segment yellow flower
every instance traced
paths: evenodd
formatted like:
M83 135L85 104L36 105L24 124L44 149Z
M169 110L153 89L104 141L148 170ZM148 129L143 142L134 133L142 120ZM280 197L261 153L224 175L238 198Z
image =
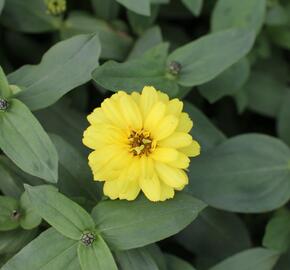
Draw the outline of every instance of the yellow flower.
M130 95L121 91L104 100L100 107L95 109L88 117L90 125L84 133L83 144L94 150L89 156L89 163L96 181L104 181L104 194L113 199L135 200L141 190L150 201L162 201L174 197L175 190L182 190L188 182L188 178L185 172L189 165L189 158L200 154L200 146L188 133L193 125L187 113L182 112L183 104L179 99L171 99L165 94L148 86L140 93L134 92Z

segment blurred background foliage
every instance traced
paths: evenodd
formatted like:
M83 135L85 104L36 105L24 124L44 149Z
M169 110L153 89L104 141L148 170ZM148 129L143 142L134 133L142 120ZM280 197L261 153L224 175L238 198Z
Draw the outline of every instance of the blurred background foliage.
M154 245L114 255L122 269L154 269L191 270L193 265L200 270L241 270L236 266L248 262L248 269L263 270L288 270L290 266L290 216L287 203L290 196L290 172L289 168L290 152L290 92L289 88L290 4L288 0L134 0L88 0L84 1L64 0L0 0L0 63L11 84L26 84L37 77L34 67L27 67L24 75L17 69L27 64L38 65L44 54L55 44L81 34L97 34L101 45L100 51L79 60L77 73L92 60L91 71L99 58L99 67L93 71L93 81L88 74L80 75L79 81L71 83L67 90L47 101L46 97L40 102L25 94L18 96L29 107L47 132L57 134L50 137L57 150L59 159L59 188L62 193L70 197L89 210L102 197L99 188L81 179L92 179L86 163L87 150L81 144L82 133L87 125L85 116L115 91L120 89L128 91L139 90L143 84L152 84L172 96L185 99L185 108L196 124L191 134L202 144L202 157L193 161L190 170L191 182L187 191L210 205L195 221L179 234L159 243L161 250ZM0 266L48 226L35 217L17 230L0 232ZM22 183L42 184L43 180L25 173L17 167L3 154L0 160L0 188L3 194L18 199L24 191ZM210 39L199 43L197 51L187 53L180 49L206 35ZM53 91L55 85L61 85L65 77L49 77L46 89ZM181 64L180 76L172 76L172 64L177 58ZM277 256L268 250L252 249L261 246L284 253L275 267ZM249 172L242 175L232 175L241 168ZM55 66L47 64L44 74ZM254 169L262 167L270 170L262 172ZM231 256L245 250L246 254L240 253L237 259ZM56 57L53 61L61 63L63 59ZM76 52L83 50L82 46L74 48ZM228 256L239 262L232 264ZM59 47L65 55L68 49ZM247 133L261 133L265 135L251 135Z

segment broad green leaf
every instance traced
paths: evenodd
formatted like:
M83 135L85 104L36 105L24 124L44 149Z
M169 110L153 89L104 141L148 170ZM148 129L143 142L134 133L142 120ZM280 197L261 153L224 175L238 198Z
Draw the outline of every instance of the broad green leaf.
M91 73L98 65L98 61L100 53L100 42L98 37L95 33L94 35L79 35L58 43L51 48L43 57L39 65L26 65L9 75L8 79L11 84L15 84L21 87L22 91L16 96L21 100L32 110L44 108L53 104L54 103L65 94L76 87L89 81L91 77Z
M79 240L83 232L87 230L92 230L95 226L94 222L90 216L83 208L60 193L54 190L49 186L41 186L33 187L26 185L25 188L31 201L39 215L44 219L52 226L62 234L69 238L76 240Z
M208 118L198 109L191 104L185 101L184 106L184 111L188 113L194 124L192 129L191 132L190 132L194 139L198 141L201 146L201 151L204 152L223 142L226 138L224 134L216 127L212 124Z
M0 0L0 15L1 15L3 7L4 7L5 1L6 0Z
M61 192L69 196L76 197L82 197L96 201L101 198L101 192L99 184L93 180L92 174L88 166L88 162L77 150L64 140L60 137L56 135L51 135L51 138L56 147L59 157L59 176L58 187Z
M26 246L3 266L2 270L56 270L60 269L73 270L80 270L80 268L77 257L77 246L78 242L64 237L52 228L50 228L44 232L34 240Z
M254 248L239 253L221 262L208 270L245 270L243 269L252 270L272 270L274 266L279 258L280 254L278 252L271 250L260 248Z
M288 20L288 16L287 11L284 7L277 2L273 6L268 9L265 21L266 24L270 26L278 26L287 24Z
M277 116L279 112L284 98L287 92L288 88L287 83L277 78L271 73L266 72L262 71L253 71L250 76L249 81L244 85L244 89L248 97L248 106L250 109L267 116L273 117Z
M20 220L20 224L22 228L26 230L30 230L36 227L40 224L42 220L40 216L37 213L34 206L33 205L30 201L30 200L26 191L22 194L22 195L20 199L21 216Z
M72 145L78 149L83 153L84 151L87 156L87 149L83 146L82 141L83 132L87 126L87 122L85 114L81 113L71 106L67 99L62 99L52 106L43 110L36 111L36 116L40 122L43 126L48 132L57 134L62 137Z
M236 214L230 213L217 210L213 208L207 208L199 214L198 218L179 234L177 236L177 242L191 252L196 255L196 265L202 269L206 269L220 261L238 252L251 247L250 237L246 227Z
M30 33L39 33L51 31L55 31L60 28L61 23L61 19L58 17L52 16L47 13L45 3L44 1L36 0L8 0L5 4L1 17L1 23L8 27L18 31Z
M174 200L169 200L165 202L152 203L142 196L133 202L121 201L102 201L94 208L92 214L97 226L99 232L110 246L118 250L125 250L140 247L161 240L179 232L194 220L197 216L205 207L204 203L184 193L176 193Z
M290 174L290 149L281 141L270 136L254 134L246 134L229 139L222 144L205 153L198 158L193 159L189 168L190 180L188 188L193 195L203 200L211 206L230 211L250 213L265 212L278 208L287 202L290 196L289 180Z
M100 41L102 47L100 56L101 58L121 60L125 59L125 58L129 51L132 44L132 39L127 33L116 30L110 25L106 22L95 18L88 14L84 12L71 12L68 17L63 26L61 30L61 38L66 39L76 35L83 34L97 33L99 37Z
M136 249L133 249L125 251L119 251L115 252L116 259L120 268L120 270L124 270L128 269L133 270L159 270L158 266L146 248L140 248Z
M178 90L178 86L176 82L165 77L166 61L168 48L168 44L163 43L148 51L137 59L130 60L123 63L118 63L113 61L109 61L95 70L93 74L93 78L95 82L106 89L113 91L124 90L128 92L137 91L141 91L145 85L153 86L174 97Z
M104 241L100 236L97 236L92 245L93 246L88 246L88 247L81 243L79 243L78 250L78 256L79 260L82 270L106 270L104 269L116 270L118 269L115 262L112 254L110 250Z
M289 269L290 261L290 252L287 253L281 256L278 262L273 269L274 270L287 270Z
M45 181L39 178L38 178L26 173L18 167L9 159L6 156L2 155L4 156L0 156L0 162L1 166L5 168L5 169L13 179L13 180L15 184L15 192L18 192L16 197L16 193L15 195L6 194L8 195L16 198L20 198L20 197L24 191L23 183L27 183L31 185L40 185L45 184ZM1 188L2 186L2 181L1 183Z
M233 95L239 91L249 78L250 72L250 66L248 61L245 57L238 62L226 70L214 79L200 86L199 89L200 94L204 97L211 103L213 103L225 96Z
M286 252L290 247L290 212L286 209L282 209L277 212L272 218L267 225L265 234L263 240L263 245L268 248L271 249L277 250L281 252Z
M4 158L5 157L1 157L0 162L0 174L1 184L0 189L4 195L10 196L15 198L19 198L20 197L24 190L20 179L8 170L2 162L2 158Z
M128 9L131 10L136 13L139 14L147 16L150 16L150 0L144 0L140 1L132 0L116 0L116 1L124 6Z
M284 48L285 49L290 50L290 36L289 27L287 26L271 26L273 27L268 27L267 32L272 42L280 47Z
M129 10L127 12L127 16L131 27L134 32L139 35L143 34L149 27L153 25L157 17L159 10L159 6L157 5L153 5L151 9L151 16L146 16L138 14L135 13Z
M169 270L194 270L196 269L187 262L173 255L166 254L166 258L168 269Z
M279 112L277 122L277 129L279 137L285 141L289 146L290 144L290 121L289 123L290 115L290 93L288 93L286 97L285 97Z
M5 231L12 230L18 227L19 225L19 217L20 219L19 210L19 204L17 200L11 197L3 196L0 195L0 231Z
M0 67L0 98L9 98L11 94L12 94L10 89L9 86L6 76L1 66ZM0 3L0 12L1 10L1 1Z
M14 254L20 250L25 246L32 240L33 240L37 233L37 231L35 230L30 230L16 229L18 230L14 230L5 232L0 232L0 254L8 254L6 253Z
M161 250L157 244L150 244L152 245L148 245L145 247L144 248L151 256L154 260L157 265L159 270L167 270L166 262L165 257Z
M16 99L12 99L9 103L8 111L0 112L0 147L3 151L19 168L32 175L42 178L49 182L57 182L58 167L57 164L58 160L57 153L53 145L45 131L26 106L20 101Z
M232 28L246 28L250 30L254 30L257 34L259 32L263 24L265 18L266 6L266 0L245 0L241 1L223 0L218 0L214 9L211 20L211 25L212 31L218 31L227 29Z
M135 59L139 57L147 51L151 49L161 43L162 43L162 36L160 28L156 26L149 29L145 32L143 34L136 42L133 47L128 57L128 60Z
M107 1L99 0L91 0L93 8L94 11L97 17L108 21L115 19L116 19L117 15L118 15L120 6L116 1L117 0L105 0Z
M193 15L198 16L200 15L203 4L203 0L182 0L182 3L190 10Z
M217 76L232 65L237 62L249 52L253 45L254 41L254 35L251 31L240 29L233 29L229 30L223 31L217 33L209 34L187 44L179 48L171 53L168 58L168 63L175 61L179 62L182 67L179 75L177 79L179 84L183 86L193 86L202 84L211 80Z

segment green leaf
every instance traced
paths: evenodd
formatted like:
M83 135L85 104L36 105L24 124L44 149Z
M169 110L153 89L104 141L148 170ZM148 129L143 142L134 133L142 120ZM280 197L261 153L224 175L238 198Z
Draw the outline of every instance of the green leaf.
M182 0L182 3L187 7L189 11L191 11L192 14L196 16L199 16L201 12L203 4L203 0Z
M113 61L109 61L95 70L93 74L93 78L95 82L106 89L113 91L124 90L128 92L137 91L141 91L145 85L153 86L174 97L178 90L178 86L176 82L165 77L166 60L168 49L168 44L163 43L149 50L142 56L137 59L130 60L123 63L118 63Z
M42 219L37 213L34 206L32 205L28 196L27 192L24 192L21 197L20 200L21 215L20 222L21 227L26 230L30 230L40 225Z
M287 11L284 7L277 2L273 6L268 9L266 18L265 23L270 26L278 26L287 24L288 20L288 16Z
M1 15L3 7L4 7L5 1L6 0L0 0L0 15Z
M130 269L131 270L159 270L158 266L146 248L139 248L137 249L133 249L125 251L119 251L115 252L116 257L118 264L122 270Z
M272 73L261 71L253 71L250 76L249 80L244 86L244 90L248 97L248 107L252 110L261 114L272 117L276 117L279 113L282 104L284 99L287 92L288 87L286 82L282 81L280 78L276 78Z
M1 186L0 188L3 194L11 197L18 198L20 197L24 190L20 179L12 173L6 168L4 164L2 164L2 159L5 157L1 157L0 162L0 172Z
M11 90L10 90L8 82L5 74L1 66L0 67L0 98L9 98L11 94ZM1 1L0 3L0 12L1 10Z
M92 215L97 225L98 231L112 248L119 250L125 250L140 247L161 240L179 232L194 220L197 216L205 207L204 203L190 196L183 193L177 193L174 199L164 202L152 203L142 196L133 202L123 201L101 201L93 210Z
M250 134L246 134L229 139L222 144L203 154L198 158L193 159L189 168L190 176L189 190L195 196L203 200L211 206L230 211L250 213L266 212L277 208L284 204L289 200L290 194L289 182L290 172L290 150L284 143L277 139L266 135Z
M12 230L18 227L19 225L19 206L18 201L13 198L0 195L0 231L5 231Z
M35 230L30 230L16 229L18 230L14 230L5 232L0 232L0 254L5 254L9 253L10 254L14 254L20 250L25 246L32 240L33 240L37 233L37 231Z
M72 197L83 197L95 201L102 198L101 197L102 192L101 192L99 184L93 180L92 174L88 165L87 160L74 148L68 143L60 137L56 135L51 135L51 138L56 147L58 151L59 159L59 176L58 187L62 193Z
M19 167L26 172L32 175L37 176L49 182L57 182L58 167L57 164L58 160L57 153L53 145L45 131L26 106L21 101L13 99L9 102L9 106L7 111L0 113L0 147L7 156Z
M240 29L232 29L230 30L222 31L217 33L209 34L185 45L179 48L169 55L168 59L168 63L175 61L179 62L182 67L178 79L178 83L183 86L193 86L202 84L211 80L217 76L232 65L237 62L249 52L253 45L254 41L254 35L251 31Z
M62 234L69 238L76 240L80 239L83 232L87 230L93 230L95 226L94 222L88 213L81 207L77 204L55 190L50 188L52 186L42 186L32 187L25 184L25 188L31 201L39 215L44 219L52 226Z
M114 19L118 16L120 5L114 0L105 0L107 1L99 0L91 0L94 12L95 12L96 16L100 18L105 20L110 21Z
M287 270L289 269L290 261L290 252L289 252L286 254L282 255L278 262L273 270Z
M84 270L106 270L104 269L116 270L118 269L115 263L113 256L108 247L104 241L100 236L97 236L92 245L88 247L81 243L79 243L78 250L78 256L81 267Z
M162 36L160 28L157 26L153 26L155 27L150 28L142 34L138 40L137 40L128 57L128 60L135 59L139 57L147 51L151 49L161 43L162 43Z
M190 117L194 124L193 128L192 128L191 132L190 132L194 139L198 141L201 146L202 152L204 152L223 142L226 138L224 134L214 126L206 116L198 109L191 104L185 101L184 106L184 111L188 113Z
M250 74L250 66L248 61L245 57L238 62L226 70L214 79L209 82L204 84L199 87L199 91L201 95L207 99L210 103L214 103L223 97L229 95L233 95L241 89L248 79Z
M146 250L154 260L157 265L159 270L167 270L166 261L165 262L165 257L161 250L157 244L152 244L145 247L144 247Z
M21 87L22 91L16 96L20 99L32 110L37 110L51 105L54 103L65 94L76 87L89 81L91 77L91 73L98 65L98 61L100 53L100 42L98 36L94 34L95 35L80 35L58 43L49 50L43 57L39 65L30 65L24 66L8 76L8 79L11 84L15 84Z
M199 214L198 218L177 236L177 242L191 252L196 255L196 265L202 269L206 269L220 261L238 252L251 247L250 237L246 227L236 214L230 213L217 210L213 208L207 208Z
M153 5L151 11L151 16L146 16L134 13L134 12L128 10L127 12L127 16L131 27L134 32L139 35L140 35L146 31L149 27L153 25L156 20L159 10L159 6L157 5Z
M212 31L218 31L227 29L232 28L246 28L250 30L254 30L257 34L259 32L263 24L265 18L266 6L266 0L245 0L241 1L223 0L218 0L214 9L211 20L211 25Z
M290 144L290 125L289 121L290 117L290 105L289 107L290 101L290 93L288 93L288 94L284 99L283 103L280 109L280 111L278 115L277 124L277 129L279 137L285 141L289 146Z
M39 120L43 126L48 132L57 134L64 138L67 141L78 149L83 153L88 153L82 142L83 133L87 126L86 115L80 112L71 106L67 99L62 99L52 106L43 110L36 111L36 116Z
M267 225L265 234L263 240L263 245L268 248L271 249L277 250L281 252L286 252L290 247L290 212L286 209L282 209L277 212L272 218Z
M243 269L252 270L272 270L274 266L279 258L280 254L278 252L261 248L254 248L239 253L221 262L208 270L245 270Z
M196 269L187 262L173 255L166 254L166 258L168 269L169 270L194 270Z
M52 228L50 228L44 232L38 237L26 246L3 266L2 270L56 270L60 269L73 270L80 270L80 268L77 257L77 246L78 242L64 237Z
M61 23L61 19L58 17L52 16L47 13L46 8L44 1L34 0L27 0L24 2L21 0L7 0L3 12L1 16L1 23L8 27L18 31L30 33L40 33L50 31L56 31L60 27Z
M150 0L144 0L140 1L132 0L116 0L116 1L124 6L128 9L131 10L136 13L139 14L147 16L150 16Z
M102 47L100 56L101 58L123 60L127 55L132 44L132 39L127 33L118 31L106 22L95 18L88 14L84 12L75 12L70 13L61 30L61 38L65 39L81 34L97 33L99 37L100 41Z

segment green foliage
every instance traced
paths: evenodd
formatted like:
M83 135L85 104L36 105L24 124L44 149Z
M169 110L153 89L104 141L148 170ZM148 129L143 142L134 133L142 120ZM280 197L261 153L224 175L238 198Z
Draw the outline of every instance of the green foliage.
M167 202L154 203L150 202L144 197L142 197L133 202L119 201L108 201L100 202L93 210L92 214L99 231L103 237L109 244L112 248L124 250L143 246L163 239L180 231L194 220L197 216L199 212L205 208L204 203L186 194L179 193L175 197L175 199ZM142 227L142 233L139 232Z
M4 0L0 1L0 269L8 270L196 270L289 270L290 258L290 214L289 210L290 188L290 76L290 5L288 0L105 0L71 1L65 0ZM188 170L189 182L183 191L176 191L173 199L153 203L140 194L135 201L111 200L103 194L103 182L95 181L88 164L89 149L85 148L82 141L84 130L90 125L85 117L115 92L122 90L128 93L140 92L144 86L152 86L168 95L183 101L183 109L194 123L190 135L201 145L201 156L191 158Z

